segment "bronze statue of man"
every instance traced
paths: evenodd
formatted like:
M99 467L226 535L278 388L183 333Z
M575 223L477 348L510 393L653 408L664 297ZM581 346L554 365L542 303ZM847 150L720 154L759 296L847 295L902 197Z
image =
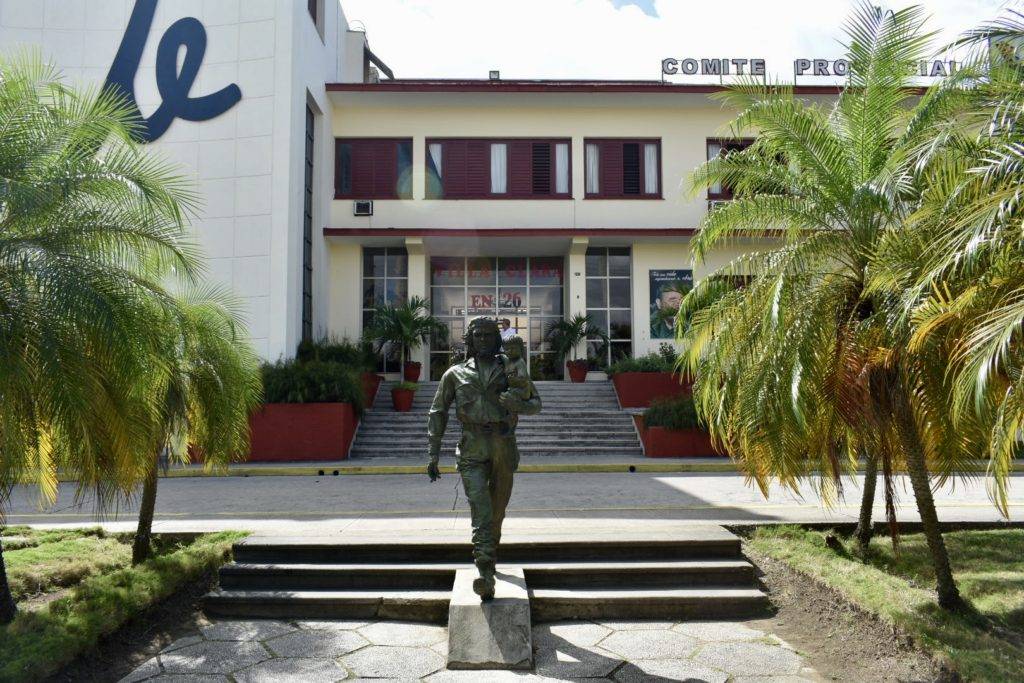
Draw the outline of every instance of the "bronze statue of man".
M428 430L430 460L426 471L432 482L439 477L438 459L451 405L455 403L456 415L462 426L462 435L456 450L457 466L471 510L473 555L480 577L474 580L473 589L485 601L494 597L495 568L502 524L512 489L513 475L518 466L518 452L515 440L515 426L519 414L535 414L541 410L541 401L531 382L528 391L510 390L507 371L508 360L501 352L501 337L496 319L478 317L469 322L465 338L466 360L451 367L443 374L429 413Z

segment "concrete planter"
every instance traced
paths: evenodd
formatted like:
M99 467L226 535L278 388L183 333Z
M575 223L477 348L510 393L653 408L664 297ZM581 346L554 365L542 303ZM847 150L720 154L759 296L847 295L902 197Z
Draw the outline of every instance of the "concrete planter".
M391 389L393 407L395 411L402 412L407 412L411 411L415 394L415 389L401 389L396 387Z
M380 385L383 380L383 376L370 372L364 372L361 376L361 381L364 397L364 405L368 408L373 404Z
M645 457L704 457L719 456L724 455L715 450L707 433L700 429L675 430L662 427L645 427L643 416L637 414L634 418L643 444Z
M422 368L422 364L414 361L406 361L403 367L403 379L407 382L418 382Z
M615 374L611 378L622 407L629 408L648 407L655 398L667 398L690 393L692 385L691 381L681 381L681 376L675 373L661 372L625 372Z
M566 365L570 379L574 383L581 383L586 381L588 370L588 366L587 361L581 360L577 360L575 361L568 361Z
M267 404L250 418L251 442L249 462L334 461L346 459L358 422L353 406L348 403L315 403L297 404L274 403Z

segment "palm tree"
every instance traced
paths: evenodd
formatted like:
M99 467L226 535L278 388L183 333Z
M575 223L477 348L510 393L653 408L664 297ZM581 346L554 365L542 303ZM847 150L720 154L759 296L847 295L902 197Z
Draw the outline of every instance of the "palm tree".
M608 336L600 327L596 325L590 315L577 314L568 320L559 320L551 322L545 330L544 340L550 344L552 350L560 363L567 358L574 363L577 358L577 347L588 339L598 339L604 344L608 344Z
M373 343L377 352L381 354L388 345L399 347L401 367L404 367L408 353L429 342L432 335L444 339L448 332L447 325L430 314L430 301L421 297L413 296L409 300L398 305L388 305L378 306L373 310L371 326L365 331L365 337Z
M929 187L911 224L912 230L893 240L883 257L892 278L911 283L904 300L915 325L914 348L947 347L952 367L951 417L957 429L980 429L983 456L987 459L991 497L1004 516L1008 516L1006 484L1015 456L1020 452L1024 413L1024 244L1019 234L1023 211L1019 199L1024 179L1024 136L1021 114L1024 109L1024 66L1014 52L1024 42L1024 13L1009 9L1002 17L965 34L957 44L972 47L972 62L944 85L947 90L963 92L956 121L934 129L935 143L923 147L921 156ZM927 258L913 260L907 256L915 250Z
M142 379L161 346L159 322L175 305L161 283L172 270L185 279L198 274L198 257L185 240L185 215L195 204L185 182L160 160L141 154L133 137L139 128L130 111L109 94L75 94L60 84L54 71L32 56L0 60L0 263L0 517L16 483L36 482L44 500L55 500L59 471L75 476L80 492L92 489L101 508L132 493L148 456L157 412ZM14 607L4 573L0 571L0 623L13 619Z
M167 320L161 364L151 373L156 404L160 406L160 430L156 450L150 458L145 473L137 530L133 547L133 564L141 563L151 556L151 534L157 491L160 454L165 453L178 462L190 462L192 452L201 454L207 467L222 465L247 454L249 443L249 416L259 405L262 393L259 360L247 341L232 299L225 293L214 289L185 294L179 299L177 309Z
M907 467L937 576L939 604L952 609L961 603L935 513L929 464L936 463L942 476L961 469L970 452L949 428L944 409L943 365L908 352L910 329L897 293L880 287L872 277L878 245L885 235L900 230L920 199L914 155L934 132L931 124L949 110L952 92L935 91L918 98L906 67L924 57L932 35L923 31L923 11L916 7L886 13L865 3L858 6L845 26L850 76L834 105L828 108L796 97L791 89L748 82L724 92L721 99L740 113L731 125L736 138L758 132L753 146L706 162L693 175L695 189L721 183L734 189L735 200L708 213L692 246L699 261L724 240L774 235L782 244L743 256L698 285L685 297L680 315L692 314L691 327L683 333L683 362L698 379L693 390L696 406L712 435L766 493L771 478L795 489L812 471L824 474L815 483L827 504L842 494L842 475L855 470L859 453L873 453L884 476L886 504L891 523L896 501L890 474L899 466ZM745 287L730 290L721 285L736 276L753 276Z

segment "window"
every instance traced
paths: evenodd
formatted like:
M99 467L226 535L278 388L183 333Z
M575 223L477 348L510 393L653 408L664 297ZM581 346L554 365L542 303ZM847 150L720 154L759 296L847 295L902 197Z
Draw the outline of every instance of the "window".
M733 151L737 151L745 149L751 145L755 141L752 139L709 139L706 141L707 159L710 160ZM728 187L724 187L719 183L709 187L707 193L707 199L714 201L728 200L732 199L733 195L732 189Z
M410 199L412 195L412 139L378 138L338 138L336 142L336 178L335 199Z
M434 199L524 199L551 198L564 199L571 198L571 148L568 140L548 139L493 139L476 138L472 139L427 139L426 170L426 197Z
M304 174L303 250L302 309L302 340L308 340L313 337L312 317L312 288L313 212L314 132L315 116L311 108L306 105L306 116Z
M408 296L408 256L405 247L371 248L363 248L363 271L362 275L363 293L363 331L372 327L374 307L384 305L399 305L405 302ZM378 372L399 372L400 349L385 348L378 361Z
M661 199L661 141L652 139L586 139L585 144L585 180L586 198L645 199Z
M606 332L610 342L606 344L599 339L591 339L587 344L587 352L590 370L603 370L611 363L630 356L632 351L631 270L631 252L628 248L588 248L586 255L586 299L587 312L596 326Z
M462 340L469 319L481 315L496 317L502 322L503 333L514 334L522 338L528 349L528 365L533 378L539 380L555 379L561 376L561 370L544 337L547 327L563 318L565 256L501 257L438 257L430 258L431 312L449 328L447 339L434 338L431 342L430 379L437 380L450 365L453 351L463 351Z

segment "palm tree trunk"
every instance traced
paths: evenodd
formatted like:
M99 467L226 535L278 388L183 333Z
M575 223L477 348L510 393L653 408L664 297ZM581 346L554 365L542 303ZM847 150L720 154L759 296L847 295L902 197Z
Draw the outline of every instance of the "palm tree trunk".
M140 507L137 531L134 539L132 557L133 566L142 563L151 557L152 553L151 541L152 537L152 524L155 510L158 482L158 460L155 456L143 486L143 492Z
M8 624L12 622L16 613L16 607L7 577L3 555L2 541L0 541L0 624Z
M858 523L854 533L861 555L866 556L869 550L870 542L873 536L872 514L877 481L878 467L878 461L876 456L865 453L866 466L863 491Z
M904 396L896 410L897 429L905 454L909 476L916 500L918 509L936 577L937 582L938 604L946 610L956 610L964 607L964 602L960 595L951 571L949 556L940 530L923 449L910 404Z

